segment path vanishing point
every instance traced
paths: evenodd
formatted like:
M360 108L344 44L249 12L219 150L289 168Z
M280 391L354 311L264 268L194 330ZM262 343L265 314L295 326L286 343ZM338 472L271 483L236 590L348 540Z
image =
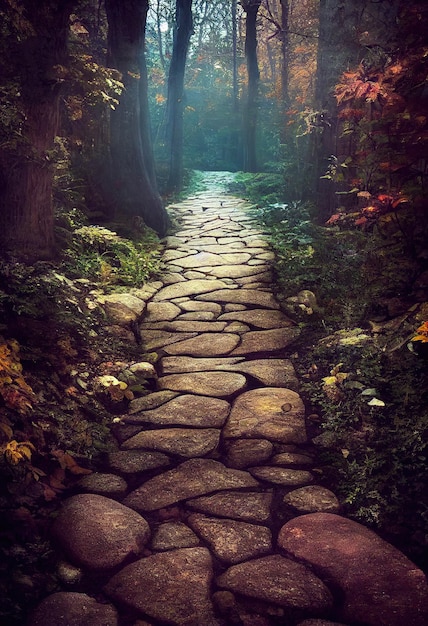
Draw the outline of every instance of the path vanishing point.
M304 406L290 355L300 329L283 313L270 288L272 254L260 228L253 223L247 202L238 198L204 192L169 208L180 228L166 240L165 274L151 289L130 294L128 305L138 311L144 352L158 352L156 391L130 402L129 412L113 428L118 450L109 454L103 470L82 478L79 492L65 500L52 527L52 538L58 550L58 573L64 587L43 600L31 615L29 626L161 626L328 626L424 626L428 623L426 582L423 573L399 551L365 527L342 516L338 497L320 484L316 453L306 430Z

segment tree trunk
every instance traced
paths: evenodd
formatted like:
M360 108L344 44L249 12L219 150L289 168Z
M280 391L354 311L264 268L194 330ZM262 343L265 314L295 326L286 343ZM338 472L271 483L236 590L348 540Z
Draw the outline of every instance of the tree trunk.
M320 0L319 29L319 38L315 98L315 106L318 117L318 129L312 136L312 151L313 183L314 195L320 220L324 221L330 216L337 206L337 201L336 189L330 180L321 177L326 173L331 155L338 156L338 135L337 106L332 90L343 72L349 67L357 64L361 54L361 47L356 37L362 11L366 2L357 2L350 0Z
M232 0L231 14L232 22L232 44L233 66L233 108L236 113L238 110L238 70L237 47L237 0Z
M10 30L10 41L12 52L9 61L10 74L19 84L20 97L17 103L16 115L20 122L20 129L15 145L11 136L0 151L0 243L3 250L30 261L49 258L54 254L54 219L52 187L54 169L53 160L54 140L59 127L59 107L60 87L66 73L64 65L66 61L69 18L73 5L73 0L59 3L53 0L41 0L36 5L30 0L23 3L22 32Z
M281 127L280 134L281 143L285 144L287 140L287 126L286 122L287 118L287 113L290 104L289 99L288 78L289 80L289 27L288 23L289 13L289 0L280 0L281 10L281 29L280 33L281 47Z
M246 14L246 22L245 53L247 65L248 85L247 101L244 110L244 131L243 135L244 157L244 171L251 172L257 172L256 136L259 80L260 78L257 55L257 28L256 30L257 14L262 0L242 0L241 4Z
M121 95L118 107L111 113L110 146L112 177L115 188L115 208L117 215L123 215L130 219L142 218L146 224L161 235L165 234L167 226L167 217L156 185L154 161L150 132L147 93L147 74L144 51L146 20L149 0L129 0L125 3L121 0L106 0L106 9L109 26L108 43L109 64L120 71L125 88Z
M176 16L172 55L168 78L167 113L167 123L166 132L169 155L169 168L168 191L175 192L181 190L183 179L183 122L184 100L184 78L187 54L191 35L193 31L192 8L192 0L176 0Z

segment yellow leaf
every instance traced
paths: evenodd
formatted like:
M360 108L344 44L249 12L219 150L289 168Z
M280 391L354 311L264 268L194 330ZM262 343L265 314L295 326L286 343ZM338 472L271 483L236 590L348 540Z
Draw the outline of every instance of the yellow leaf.
M322 379L325 385L335 385L337 381L337 380L336 376L327 376L329 377L325 377Z
M428 336L426 335L417 335L410 340L412 341L419 341L423 343L424 343L428 342Z

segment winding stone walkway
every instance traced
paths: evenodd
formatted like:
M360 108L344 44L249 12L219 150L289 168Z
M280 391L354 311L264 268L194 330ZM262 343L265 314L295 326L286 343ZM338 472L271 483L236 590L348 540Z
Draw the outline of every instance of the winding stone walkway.
M166 240L166 272L149 299L140 325L144 352L156 350L160 356L156 391L133 401L115 431L119 450L110 454L104 473L89 475L80 482L82 492L67 499L53 525L52 535L63 553L62 578L65 590L48 596L35 611L30 626L109 626L122 625L227 626L321 625L422 626L426 623L426 583L422 572L402 554L366 528L341 516L337 496L317 483L316 455L306 431L304 406L298 391L298 382L289 355L300 330L282 312L270 289L272 255L262 232L252 223L245 200L203 194L171 207L180 225L178 232Z

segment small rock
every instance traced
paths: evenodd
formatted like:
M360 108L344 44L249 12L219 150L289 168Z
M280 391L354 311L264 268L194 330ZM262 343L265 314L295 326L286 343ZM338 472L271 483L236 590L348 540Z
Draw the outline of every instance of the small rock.
M305 485L314 481L313 475L310 472L302 470L298 470L276 467L260 466L262 467L255 467L249 468L249 472L258 479L282 486L292 486Z
M252 440L237 440L230 443L227 448L227 462L229 466L239 469L244 469L263 462L269 459L273 451L273 445L270 441L263 439L256 439Z
M210 495L188 500L186 504L189 509L221 517L231 518L248 522L265 523L270 519L273 494L271 490L266 490L262 492L240 492L223 491Z
M113 470L125 474L131 474L143 472L168 466L171 463L169 457L159 452L135 450L122 450L108 454L108 465Z
M323 487L316 485L309 485L292 491L285 495L283 501L284 503L300 513L324 512L333 513L338 513L340 508L339 501L333 492Z
M125 495L128 489L126 481L122 478L114 474L98 473L94 473L83 477L83 478L78 481L77 487L83 491L89 493L93 493L112 498L119 498Z

